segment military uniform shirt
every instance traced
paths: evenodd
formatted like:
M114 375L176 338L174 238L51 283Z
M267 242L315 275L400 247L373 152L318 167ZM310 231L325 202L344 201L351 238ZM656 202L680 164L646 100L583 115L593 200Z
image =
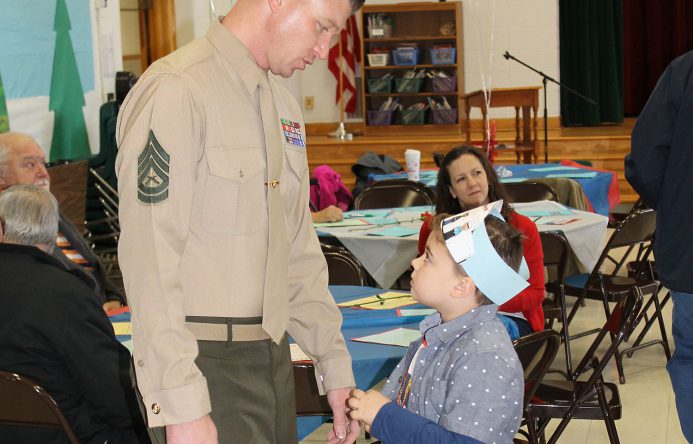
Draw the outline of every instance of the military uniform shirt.
M119 182L121 237L118 252L128 298L131 305L135 368L150 427L191 421L211 411L206 380L195 365L197 342L185 325L185 316L252 317L263 315L264 280L268 258L268 181L280 187L286 224L287 257L279 258L288 271L287 292L280 296L288 299L288 313L274 320L275 326L287 331L315 361L322 390L354 386L350 358L340 331L341 315L327 289L326 264L311 222L308 199L309 182L305 142L305 126L296 100L270 74L269 78L282 146L266 146L259 104L259 84L268 82L268 73L258 67L248 49L230 32L215 21L206 35L154 63L142 76L127 97L119 113L117 135L119 150L116 166ZM280 177L267 177L267 153L278 149L284 160Z

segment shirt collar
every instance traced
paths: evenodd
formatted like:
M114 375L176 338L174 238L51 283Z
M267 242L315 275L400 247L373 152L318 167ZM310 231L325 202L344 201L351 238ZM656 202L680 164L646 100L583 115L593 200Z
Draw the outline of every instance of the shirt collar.
M432 336L437 337L441 342L446 343L457 338L474 327L494 318L497 312L497 306L493 304L479 306L460 316L450 321L443 323L439 312L437 312L424 319L420 324L419 329L426 339L430 342Z
M255 93L257 86L265 82L269 83L268 76L268 71L258 66L253 56L245 45L231 32L227 29L217 20L213 20L207 33L206 37L227 62L231 64L240 77L242 82L245 86L251 96Z

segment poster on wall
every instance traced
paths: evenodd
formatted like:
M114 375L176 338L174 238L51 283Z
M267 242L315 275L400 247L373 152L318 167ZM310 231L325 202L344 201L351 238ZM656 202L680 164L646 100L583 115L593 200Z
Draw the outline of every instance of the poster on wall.
M12 123L12 130L29 134L36 139L52 160L88 158L91 154L89 139L98 140L98 123L93 127L91 115L98 115L100 95L96 90L95 79L93 22L91 2L84 0L24 0L20 2L5 2L0 17L0 68L6 101L7 115Z

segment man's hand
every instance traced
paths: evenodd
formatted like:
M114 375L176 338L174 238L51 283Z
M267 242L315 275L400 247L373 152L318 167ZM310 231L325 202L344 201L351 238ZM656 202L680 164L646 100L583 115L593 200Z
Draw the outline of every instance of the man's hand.
M167 444L218 444L217 433L216 428L210 416L206 415L191 422L180 424L166 425L166 440Z
M311 213L313 221L317 223L334 222L338 222L343 220L343 213L341 209L331 205L326 208L322 210L317 212Z
M122 308L123 306L120 301L115 300L113 301L107 301L107 302L103 304L103 308L107 315L109 311L116 310Z
M372 424L377 414L382 407L391 400L380 393L373 390L366 392L356 389L351 392L351 396L348 401L348 405L350 409L349 415L352 420L357 420L367 424L367 431Z
M333 411L333 428L327 438L327 444L349 444L354 443L360 431L360 427L358 421L354 420L348 420L347 415L348 410L347 405L347 400L351 391L350 387L330 390L327 393L327 399Z

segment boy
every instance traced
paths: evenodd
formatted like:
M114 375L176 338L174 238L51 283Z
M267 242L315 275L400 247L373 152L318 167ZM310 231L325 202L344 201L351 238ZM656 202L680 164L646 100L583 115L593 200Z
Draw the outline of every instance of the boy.
M353 390L349 403L351 417L365 423L375 437L389 443L447 442L464 443L512 443L522 417L523 371L506 330L496 314L497 307L529 285L517 273L522 260L522 235L501 220L495 209L501 206L496 202L486 208L482 207L445 219L442 214L433 219L433 232L427 243L425 254L413 261L412 294L413 298L439 311L423 320L420 327L423 337L410 345L408 352L388 380L382 393Z

